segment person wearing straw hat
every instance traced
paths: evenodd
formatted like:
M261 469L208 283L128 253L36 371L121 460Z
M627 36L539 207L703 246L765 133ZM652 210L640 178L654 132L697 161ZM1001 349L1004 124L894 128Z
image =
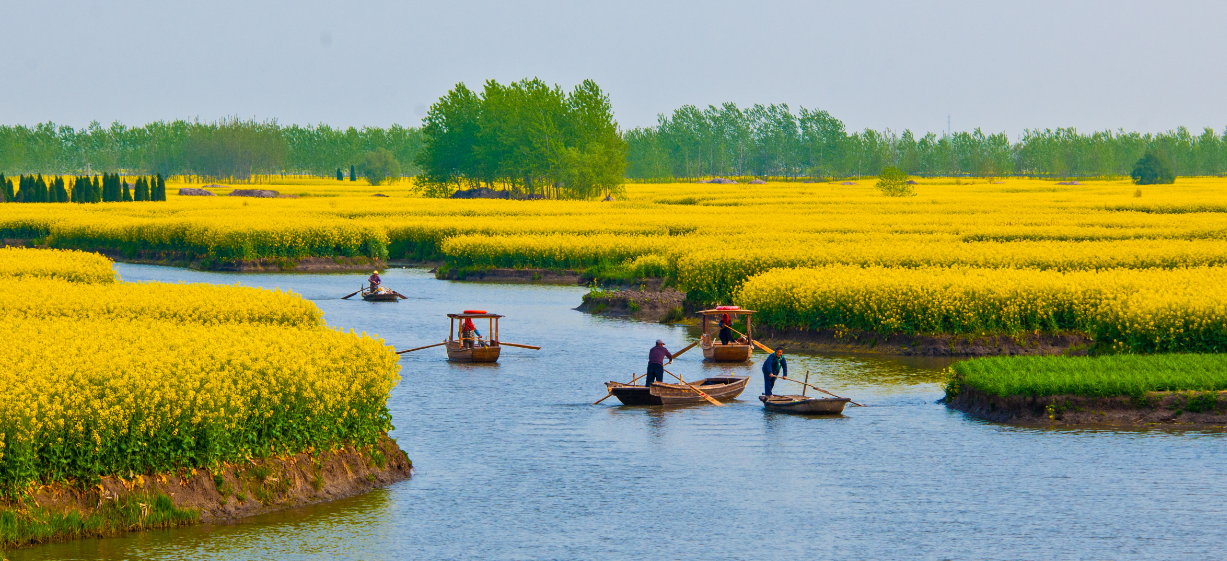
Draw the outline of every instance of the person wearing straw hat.
M368 279L369 286L372 292L378 292L381 286L381 279L376 269Z
M667 349L663 340L657 339L655 345L649 352L649 361L647 371L645 386L651 386L656 381L664 381L664 361L666 357L671 363L673 356Z
M787 378L787 365L786 360L783 356L783 347L781 346L776 348L774 352L767 357L762 366L762 370L764 377L764 396L771 396L776 377L783 371L782 377Z

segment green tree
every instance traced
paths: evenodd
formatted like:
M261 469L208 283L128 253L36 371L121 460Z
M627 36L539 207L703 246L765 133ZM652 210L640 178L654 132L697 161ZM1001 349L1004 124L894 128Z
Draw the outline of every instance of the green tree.
M121 181L122 183L122 195L123 201L130 202L135 200L132 193L129 185L126 181L122 181L116 176L116 181Z
M351 182L357 181L356 180L356 170L355 166L351 164L349 177Z
M380 148L366 154L359 168L363 176L374 186L388 179L398 179L401 175L400 164L389 150Z
M908 183L908 175L896 166L885 166L882 170L876 186L884 195L896 197L915 195L913 185Z
M1135 183L1140 185L1159 184L1173 184L1176 176L1171 158L1163 151L1151 148L1134 164L1131 176Z
M339 181L343 181L344 179L343 173L340 167L339 169L339 166L336 170L336 179Z
M166 201L167 199L165 179L160 172L152 179L156 182L156 191L150 199L157 201Z

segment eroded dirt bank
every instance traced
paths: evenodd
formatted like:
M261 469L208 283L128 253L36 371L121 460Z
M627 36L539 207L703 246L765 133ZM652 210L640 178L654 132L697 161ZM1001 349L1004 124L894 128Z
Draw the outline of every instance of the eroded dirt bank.
M103 477L99 485L84 489L77 486L61 484L40 487L31 498L39 506L66 512L73 510L87 515L107 502L136 492L151 492L168 495L176 507L199 510L201 522L217 523L282 509L348 497L409 478L413 464L394 441L386 436L369 451L349 447L333 452L326 452L317 457L305 454L251 461L214 471L206 469L188 470L173 474L118 476Z
M683 319L686 294L671 288L660 291L632 290L616 290L593 294L584 294L582 304L575 309L588 313L631 318L654 322Z
M1004 397L987 394L974 388L963 387L954 398L946 402L946 406L978 418L996 422L1029 425L1052 426L1157 426L1199 429L1209 428L1222 429L1227 427L1227 392L1152 392L1140 397L1086 397L1065 395L1037 397L1018 396Z
M755 325L754 330L755 339L771 347L782 345L791 351L858 353L915 356L958 356L1075 355L1085 355L1093 342L1079 334L1027 334L1019 337L1001 336L974 337L957 335L912 335L898 334L886 335L870 332L849 332L830 329L818 330L779 329Z

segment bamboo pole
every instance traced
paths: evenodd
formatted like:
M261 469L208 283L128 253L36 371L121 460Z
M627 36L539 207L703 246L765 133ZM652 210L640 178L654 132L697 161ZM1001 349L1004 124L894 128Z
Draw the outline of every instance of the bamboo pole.
M810 384L786 377L771 374L769 375L775 378L782 379L794 382L799 383L836 398L847 399ZM865 407L865 405L849 400L849 402L856 406Z

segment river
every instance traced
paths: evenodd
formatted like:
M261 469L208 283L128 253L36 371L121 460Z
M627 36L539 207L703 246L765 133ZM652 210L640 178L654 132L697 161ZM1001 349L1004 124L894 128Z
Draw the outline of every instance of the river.
M1227 453L1222 432L1028 428L981 422L940 406L943 359L790 354L790 373L812 372L811 382L869 405L833 418L808 418L764 412L756 398L763 385L757 373L740 399L726 407L628 408L611 399L593 406L605 393L603 382L643 371L648 348L660 337L675 351L694 339L686 328L593 316L572 310L581 302L582 288L438 281L422 269L391 269L384 283L411 298L397 303L369 303L338 298L358 288L363 275L231 274L119 264L122 279L240 284L292 290L319 304L329 325L377 334L400 349L440 342L447 335L446 313L474 307L505 314L500 333L504 341L543 346L541 351L507 348L497 365L449 364L441 347L403 355L401 381L390 397L396 439L416 465L414 478L358 497L255 517L233 525L201 526L47 545L6 552L10 561L45 559L746 559L1209 559L1223 556ZM708 365L693 351L669 368L691 379L724 372L751 373L757 367Z

